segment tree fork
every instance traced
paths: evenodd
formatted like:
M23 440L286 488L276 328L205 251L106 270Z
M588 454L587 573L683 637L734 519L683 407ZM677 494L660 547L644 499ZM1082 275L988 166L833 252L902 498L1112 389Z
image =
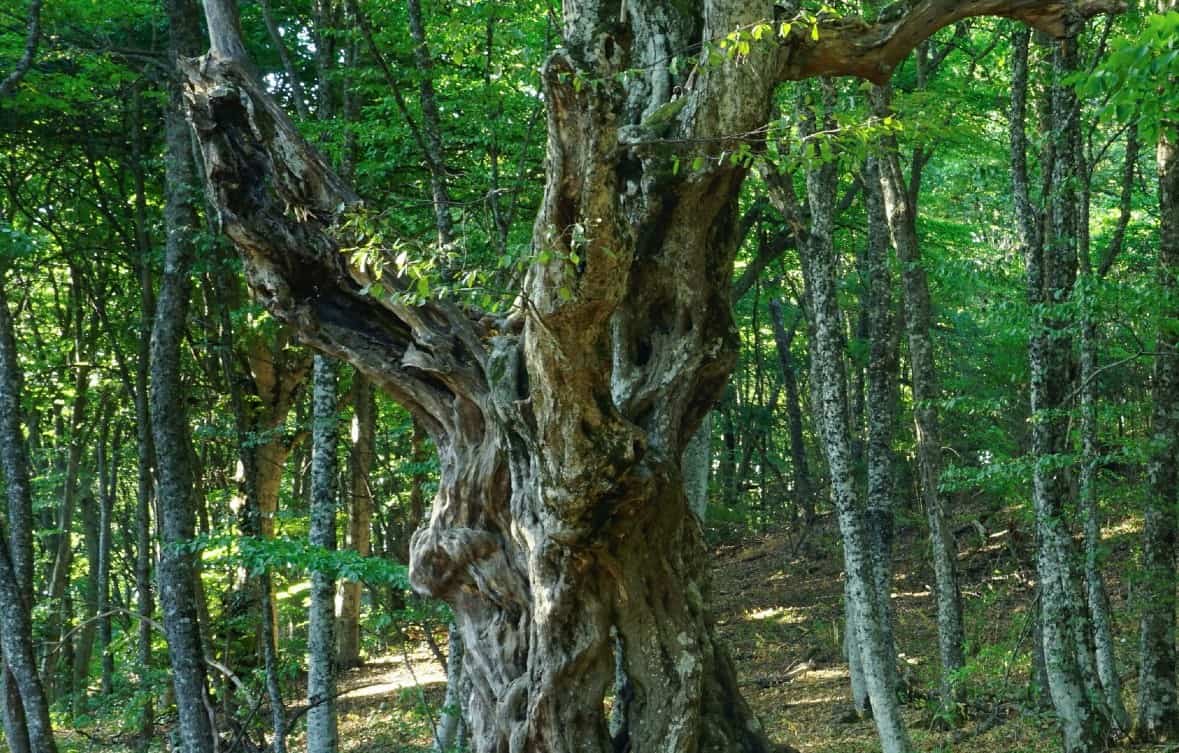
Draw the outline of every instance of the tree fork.
M794 38L756 46L745 59L685 72L669 69L674 54L773 16L771 3L627 3L589 3L565 13L562 47L543 69L549 135L546 189L533 241L553 259L530 268L524 285L528 309L497 318L441 299L418 303L367 295L368 274L349 265L338 221L357 204L353 193L304 140L249 73L230 0L207 0L213 54L184 66L188 108L223 229L240 249L251 287L272 312L316 348L354 364L410 411L432 438L440 458L440 481L430 520L411 542L411 579L416 588L450 602L467 650L463 664L472 688L464 704L475 751L605 751L629 743L636 750L766 751L772 748L743 700L706 608L705 552L698 525L686 508L680 464L683 448L724 388L736 354L729 293L738 231L737 199L746 171L726 160L708 159L698 170L674 171L668 142L716 144L716 153L767 123L772 92L778 81L824 73L861 75L862 55L832 63L839 50L863 37L834 22L821 28L819 42ZM1065 15L1098 5L1023 1L950 3L925 0L900 25L866 26L890 56L963 16L990 12L1025 17L1046 30L1061 29ZM612 738L600 703L615 681L615 645L635 693L627 701L627 723ZM650 120L675 94L685 100L653 133ZM622 70L642 70L644 75L621 82Z

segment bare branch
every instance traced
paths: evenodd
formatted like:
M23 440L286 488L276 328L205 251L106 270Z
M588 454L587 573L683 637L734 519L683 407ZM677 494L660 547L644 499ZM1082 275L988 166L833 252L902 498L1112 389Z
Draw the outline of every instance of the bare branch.
M13 92L29 69L30 69L39 45L41 33L40 16L42 0L32 0L29 6L27 20L27 28L25 48L22 56L11 73L0 82L0 99L4 98Z

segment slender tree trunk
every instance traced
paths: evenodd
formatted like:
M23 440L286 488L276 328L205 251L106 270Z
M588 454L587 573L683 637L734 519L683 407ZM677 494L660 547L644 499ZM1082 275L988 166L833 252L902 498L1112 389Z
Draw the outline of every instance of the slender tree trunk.
M854 625L854 645L849 650L858 652L874 718L884 753L908 753L912 748L902 719L894 685L895 655L890 654L883 625L888 615L880 613L883 595L877 595L875 561L862 504L856 489L851 447L843 319L838 304L835 251L833 242L836 175L833 161L807 170L807 191L811 220L807 240L800 249L814 335L811 342L813 403L818 411L818 421L831 476L832 497L843 541L849 624ZM829 108L835 99L833 85L824 81L824 105ZM808 126L812 131L822 127L813 123Z
M790 451L796 504L802 515L804 524L810 525L816 517L814 495L803 435L803 420L797 372L790 349L797 323L787 330L783 322L781 303L777 298L770 298L769 307L783 381L789 425Z
M1092 621L1097 670L1116 732L1120 736L1130 732L1130 720L1122 698L1121 684L1115 656L1111 609L1102 569L1104 557L1101 552L1101 520L1098 497L1099 444L1098 385L1099 336L1095 314L1094 296L1100 275L1093 267L1090 231L1090 215L1092 168L1083 154L1078 154L1079 192L1077 234L1082 283L1079 287L1081 349L1077 391L1080 395L1082 458L1079 476L1079 504L1084 526L1084 567L1087 602ZM1124 190L1123 222L1128 222L1137 149L1136 126L1132 126L1127 136L1126 154L1129 188ZM1102 265L1111 264L1118 251L1125 226L1120 222Z
M410 33L414 43L414 55L419 77L419 95L422 113L422 131L431 183L431 188L439 245L445 249L454 242L453 220L450 215L450 197L443 154L442 135L439 113L433 81L433 61L428 47L420 0L407 0Z
M373 495L371 485L371 471L375 450L375 432L376 410L372 382L358 370L353 377L352 395L353 401L353 427L349 457L350 493L347 546L362 556L371 554L371 537L373 506ZM340 583L341 602L338 626L338 665L342 670L360 665L360 614L362 583L345 580Z
M139 326L134 389L136 446L135 566L136 607L138 616L136 650L139 677L148 676L152 665L152 638L150 622L154 612L154 598L151 572L153 560L151 515L154 493L154 450L150 409L149 375L151 360L151 337L155 307L150 256L151 250L147 227L147 201L143 164L142 95L137 87L134 96L132 111L132 148L135 189L135 219L136 243L139 253L136 260L139 283ZM151 693L145 693L141 702L139 731L136 742L136 753L146 753L154 731L154 712Z
M52 539L55 554L49 582L48 601L51 607L46 633L54 638L56 650L50 650L44 656L41 672L47 695L52 699L62 695L58 683L58 662L69 649L64 639L70 630L67 590L73 558L72 535L74 517L78 501L79 483L85 439L89 389L90 359L84 342L81 291L76 271L72 270L70 325L74 336L73 355L78 364L75 368L73 381L74 397L70 410L68 450L66 456L61 502L56 523L59 532ZM68 666L71 676L74 667ZM94 503L89 497L84 502Z
M944 500L939 488L941 472L941 435L937 401L941 398L935 363L932 337L933 315L928 283L916 229L917 208L910 194L901 168L896 140L890 137L886 139L884 152L879 161L879 178L888 224L897 252L903 286L904 316L911 374L920 487L930 532L935 578L938 630L941 699L945 709L954 710L960 694L955 688L955 678L965 664L961 599L957 571L957 547L946 515ZM878 113L886 114L890 109L890 89L878 86L872 95Z
M307 753L335 753L339 744L336 720L336 655L334 602L335 582L330 574L317 571L312 573L312 587L309 614L309 650L307 744ZM336 546L335 518L338 498L336 478L338 431L337 367L330 358L318 354L314 359L313 393L312 486L310 542L312 546L334 550Z
M180 352L189 301L191 267L195 253L194 238L201 228L193 201L195 179L189 130L181 117L179 92L174 92L165 119L166 242L163 273L161 278L152 331L150 408L157 467L162 536L158 580L179 720L179 737L182 753L213 753L215 732L207 692L205 661L197 603L197 553L191 547L196 531L196 499L185 397L180 376ZM167 0L172 55L195 56L200 44L199 12L193 0Z
M21 425L20 397L23 393L23 378L19 363L14 329L6 294L5 270L0 269L0 460L6 488L8 534L0 537L0 653L4 666L3 691L5 737L13 753L55 753L56 749L49 716L48 701L36 669L30 621L33 589L33 522L28 460Z
M879 187L877 160L870 159L865 168L865 200L868 219L868 240L864 261L867 335L869 339L866 393L867 425L867 489L866 524L873 560L873 592L877 600L882 644L890 660L886 667L888 684L895 696L899 689L893 628L892 589L892 546L894 537L895 475L894 439L899 399L898 384L899 344L893 309L892 282L888 258L888 230L882 193Z
M1152 442L1148 470L1150 488L1145 507L1145 526L1143 536L1143 566L1145 573L1141 590L1143 608L1140 629L1140 668L1137 725L1137 736L1144 740L1172 740L1179 732L1179 693L1176 676L1176 576L1177 511L1179 504L1179 333L1173 323L1179 319L1179 129L1173 119L1162 122L1155 155L1158 171L1160 230L1157 279L1165 297L1159 321L1163 322L1157 338L1153 380ZM1174 0L1160 0L1160 12L1175 8Z
M702 422L700 427L689 442L683 453L682 464L684 470L685 488L690 509L702 523L706 519L708 498L708 485L711 467L711 413Z
M1090 622L1077 568L1078 559L1064 508L1071 492L1065 471L1053 458L1068 450L1067 418L1063 414L1070 382L1071 342L1062 305L1068 302L1077 273L1075 167L1074 152L1080 148L1077 104L1074 92L1062 80L1075 66L1075 41L1071 39L1053 45L1053 81L1047 110L1051 132L1050 153L1044 162L1049 172L1044 238L1023 234L1029 303L1034 309L1029 345L1032 420L1033 494L1038 539L1037 572L1040 585L1042 641L1050 693L1062 729L1066 753L1092 753L1107 748L1112 719L1098 679ZM1027 38L1017 36L1012 126L1013 160L1017 205L1030 212L1026 186L1026 144L1023 133L1027 69ZM1034 219L1025 217L1020 226L1033 227Z
M101 656L101 693L105 696L113 692L115 666L112 642L112 621L110 613L112 585L111 567L113 524L113 515L118 477L118 465L121 447L121 432L116 428L111 445L101 441L99 448L101 455L98 462L99 503L98 584L99 643Z
M72 704L75 714L81 714L85 704L90 665L98 627L96 617L99 613L99 601L101 557L100 552L100 500L88 494L81 502L82 524L84 543L87 556L87 572L83 596L83 604L80 617L82 622L76 636L74 662L71 668L73 697ZM108 433L110 428L102 427Z
M461 636L456 625L452 622L448 627L448 640L449 652L447 658L447 688L435 733L433 749L435 753L449 753L455 750L463 723L461 710L462 706L461 691L463 684L463 646ZM626 683L625 678L618 686L625 687Z

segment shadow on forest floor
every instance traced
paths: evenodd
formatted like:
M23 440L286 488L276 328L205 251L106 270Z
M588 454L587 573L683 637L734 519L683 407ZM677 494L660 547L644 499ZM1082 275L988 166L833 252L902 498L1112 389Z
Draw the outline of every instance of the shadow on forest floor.
M1054 753L1061 747L1051 717L1031 712L1026 703L1029 665L1028 610L1035 581L1030 526L1015 509L990 512L964 510L955 520L968 643L968 665L964 675L966 720L953 730L940 730L932 694L937 676L936 625L928 547L922 524L899 525L895 543L893 599L902 678L909 691L904 713L917 750L929 753ZM719 630L733 655L743 692L775 740L789 743L804 753L873 753L879 749L872 721L855 719L851 711L847 666L842 655L842 559L835 524L828 515L811 527L803 544L779 531L714 546L712 599ZM445 671L424 644L345 672L339 708L341 753L418 753L430 750L432 721L443 703ZM1106 570L1114 614L1119 666L1123 669L1124 695L1133 715L1136 651L1136 617L1130 605L1128 570L1142 522L1131 517L1107 528L1104 533L1111 560ZM64 751L112 750L67 730L63 735ZM302 723L289 741L292 752L304 749ZM1133 750L1160 752L1173 749L1156 745Z

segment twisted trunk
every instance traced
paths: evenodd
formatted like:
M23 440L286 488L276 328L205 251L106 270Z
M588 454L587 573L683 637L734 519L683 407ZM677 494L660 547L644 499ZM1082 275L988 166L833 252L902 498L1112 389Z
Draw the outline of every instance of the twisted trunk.
M349 265L336 219L356 199L246 72L234 23L225 21L227 0L207 0L214 53L186 70L189 109L222 225L243 255L250 284L276 317L291 323L310 344L358 367L412 412L437 448L441 478L428 525L414 533L409 552L414 587L451 603L466 652L462 664L471 689L462 700L475 751L550 751L765 751L770 746L741 695L706 608L705 549L685 498L680 459L685 446L724 387L736 350L728 299L737 234L737 197L746 171L721 155L767 121L775 82L825 72L858 72L866 60L876 66L869 75L883 78L903 48L966 13L999 11L1058 27L1051 2L921 2L925 16L869 30L832 25L824 43L800 34L751 48L748 57L692 70L671 70L674 54L774 15L769 2L580 3L565 12L562 46L543 68L549 134L546 191L534 231L534 247L545 260L528 270L524 308L500 318L440 300L410 304L405 296L369 296L368 274ZM614 684L617 664L629 680L620 727L610 734L602 701ZM703 165L677 170L684 143L705 150ZM860 43L863 52L834 61L826 51ZM382 279L396 288L395 269Z

